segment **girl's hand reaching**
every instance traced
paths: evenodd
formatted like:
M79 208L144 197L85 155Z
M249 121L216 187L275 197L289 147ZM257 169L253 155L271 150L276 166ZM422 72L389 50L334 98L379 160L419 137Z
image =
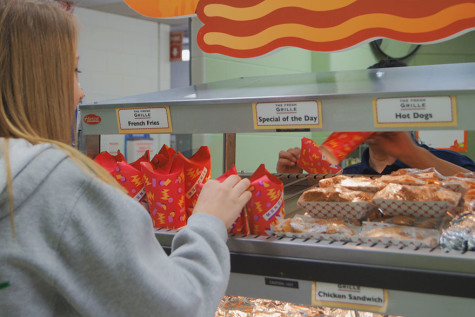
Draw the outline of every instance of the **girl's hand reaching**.
M241 177L237 175L230 175L225 181L221 183L215 180L210 180L205 183L200 194L197 202L193 210L193 213L201 213L199 212L210 214L222 220L226 227L229 228L240 215L242 209L251 197L251 192L247 190L250 186L250 182L248 178L241 179Z

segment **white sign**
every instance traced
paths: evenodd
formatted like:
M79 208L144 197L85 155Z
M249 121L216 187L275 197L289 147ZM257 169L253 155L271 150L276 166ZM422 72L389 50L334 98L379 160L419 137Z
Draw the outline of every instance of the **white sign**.
M285 129L294 128L321 128L322 124L321 119L321 112L320 101L301 101L297 102L284 102L262 103L257 103L253 104L254 120L254 129L274 129L281 128Z
M448 96L438 96L436 97L414 97L392 98L381 98L375 99L374 105L375 117L375 127L394 126L457 126L457 120L455 102L455 98Z
M117 109L117 113L119 126L119 131L122 133L130 133L137 132L141 133L148 132L171 132L171 127L169 109L168 107L151 107L149 108L137 108Z
M338 307L338 304L348 304L348 307L368 307L374 310L380 308L385 309L388 301L387 297L387 293L384 289L380 289L343 284L335 284L331 283L315 282L314 291L312 302L318 305L329 305L336 304Z

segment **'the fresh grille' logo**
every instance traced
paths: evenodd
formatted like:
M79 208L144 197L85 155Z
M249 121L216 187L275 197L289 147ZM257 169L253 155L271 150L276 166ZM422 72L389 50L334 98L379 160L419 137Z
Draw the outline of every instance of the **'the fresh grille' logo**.
M408 99L401 99L400 102L401 100L400 106L401 110L426 110L426 103L427 103L425 98L412 98Z

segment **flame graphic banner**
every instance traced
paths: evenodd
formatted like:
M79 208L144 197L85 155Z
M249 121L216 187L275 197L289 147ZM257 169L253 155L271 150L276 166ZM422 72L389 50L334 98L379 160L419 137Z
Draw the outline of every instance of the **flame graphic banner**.
M208 53L217 53L233 57L246 58L261 56L281 47L293 46L314 51L326 52L343 50L377 38L387 38L410 43L433 43L454 37L475 28L475 0L446 0L442 1L424 0L401 0L397 1L381 0L334 0L330 1L316 0L243 0L239 1L223 0L199 0L196 13L204 25L198 32L197 41L201 49Z
M123 0L129 7L135 11L140 14L148 17L159 18L165 18L172 17L185 16L195 14L196 7L199 0Z

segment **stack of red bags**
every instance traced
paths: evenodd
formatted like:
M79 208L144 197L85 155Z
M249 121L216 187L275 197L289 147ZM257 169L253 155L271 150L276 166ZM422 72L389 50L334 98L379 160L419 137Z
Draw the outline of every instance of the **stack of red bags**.
M168 146L164 145L160 151L150 161L150 155L148 151L140 159L135 162L128 164L122 154L113 156L106 152L100 153L94 160L109 171L127 191L130 196L135 198L139 201L147 203L155 228L164 228L175 229L184 226L192 211L198 197L197 192L198 185L210 179L210 164L211 166L209 147L203 146L189 159ZM140 195L134 194L140 190Z
M185 225L188 218L192 213L202 187L210 178L210 153L208 147L203 146L189 159L166 145L151 159L148 150L144 156L135 162L128 164L122 154L113 156L107 152L102 152L94 160L107 169L126 190L130 196L147 204L155 228L177 229ZM280 218L284 218L284 206L283 185L282 181L267 171L262 163L250 178L251 184L249 188L253 196L243 210L240 216L228 230L231 233L240 234L267 235L270 229ZM231 175L238 174L235 166L216 179L221 182Z
M187 218L191 215L197 200L197 196L198 185L210 179L210 153L208 147L204 146L199 149L190 159L186 158L182 153L177 153L171 148L164 146L157 155L153 158L151 163L142 163L142 170L144 174L145 185L149 209L156 228L179 228L185 225Z
M144 201L146 193L143 182L143 175L141 171L140 164L143 161L149 161L150 154L147 150L143 157L130 164L126 162L125 157L118 150L118 154L114 156L107 152L100 153L94 160L97 163L103 167L117 180L120 185L125 188L129 196L140 202Z

